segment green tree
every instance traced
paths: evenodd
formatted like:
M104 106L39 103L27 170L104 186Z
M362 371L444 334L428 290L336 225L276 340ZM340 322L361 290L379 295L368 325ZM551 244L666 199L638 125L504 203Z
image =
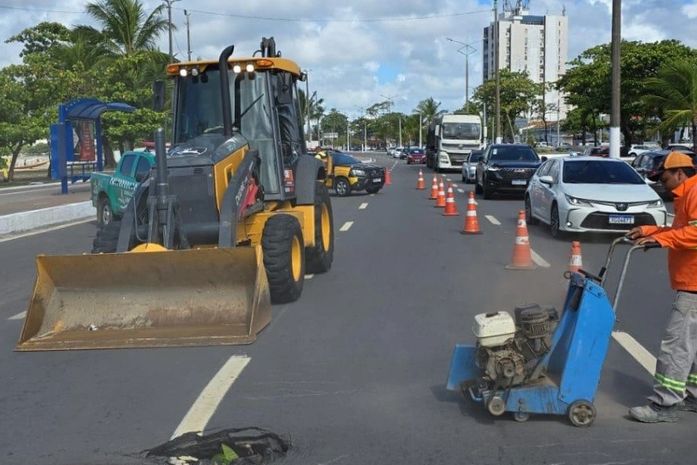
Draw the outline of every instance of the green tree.
M502 122L503 140L513 141L515 135L514 122L517 117L531 111L532 105L539 93L539 85L534 83L524 72L513 72L506 70L500 70L500 106ZM495 96L495 82L493 79L485 82L476 89L472 99L480 106L485 105L492 110L488 116L493 119Z
M332 140L334 145L344 144L346 140L348 117L342 113L339 112L333 107L322 120L321 123L323 133L327 133L329 132L338 134L337 139Z
M424 125L429 125L433 120L433 119L441 114L445 113L446 111L440 109L441 102L434 100L432 96L428 98L420 101L415 108L414 112L420 112L424 121Z
M697 149L697 59L678 61L665 64L659 71L656 77L647 79L646 83L648 95L644 96L647 103L661 109L664 117L657 129L666 132L670 132L681 126L690 126L692 130L693 150Z
M141 2L137 0L101 0L87 5L87 12L101 25L102 29L98 30L88 26L78 26L78 30L84 35L90 38L95 43L101 43L111 56L123 56L146 50L154 50L159 34L168 29L168 21L163 18L164 4L159 5L148 15Z
M41 22L35 26L25 29L18 34L12 36L5 41L7 43L23 43L23 48L19 56L22 57L37 53L46 53L48 54L58 46L68 41L72 32L62 24L53 22Z
M646 137L647 125L656 116L656 109L649 106L643 97L645 80L656 76L660 68L666 63L695 57L696 51L675 40L665 40L660 42L650 43L623 41L621 45L621 116L620 129L627 145ZM576 58L570 62L571 67L557 83L559 89L565 93L568 104L581 108L595 120L601 114L609 114L611 101L611 44L603 44L591 48L583 52Z

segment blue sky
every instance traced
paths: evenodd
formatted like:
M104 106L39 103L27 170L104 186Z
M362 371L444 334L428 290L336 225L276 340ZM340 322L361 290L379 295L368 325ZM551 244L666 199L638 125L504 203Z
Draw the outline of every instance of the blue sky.
M464 57L457 53L458 45L448 41L448 37L464 42L472 42L477 51L470 56L470 95L481 80L481 32L491 19L491 3L478 0L344 0L254 0L250 2L234 2L214 0L179 0L174 3L173 20L179 29L175 32L174 50L178 57L186 57L186 34L183 9L190 11L193 57L217 57L221 48L233 42L242 55L257 50L261 36L274 36L281 51L309 71L311 92L316 90L328 106L357 117L367 106L384 100L384 96L392 97L396 110L410 114L420 100L431 97L441 102L444 109L457 109L464 101ZM677 39L697 48L697 0L623 0L623 37L632 40L654 41L664 39ZM58 21L68 25L91 23L84 13L86 2L82 0L0 0L0 66L19 61L19 47L3 43L8 37L43 20ZM569 20L569 60L589 47L610 41L610 0L531 0L530 14L560 14L564 6ZM148 11L160 3L154 0L141 0ZM168 50L165 33L160 44L161 50Z

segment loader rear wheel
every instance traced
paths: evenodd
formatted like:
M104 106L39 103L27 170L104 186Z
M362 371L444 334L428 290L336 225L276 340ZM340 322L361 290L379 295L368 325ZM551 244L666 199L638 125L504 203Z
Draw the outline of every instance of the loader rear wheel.
M303 288L305 269L305 262L304 245L301 226L296 218L290 215L278 214L269 218L266 222L262 236L263 259L268 278L272 303L286 303L295 301L300 297Z
M309 273L320 273L327 272L331 267L333 261L334 243L333 213L328 191L326 187L321 181L316 181L315 206L315 246L310 248L305 248L305 260L306 268Z
M98 229L93 243L92 253L115 253L117 248L118 241L121 224L121 221L113 220Z

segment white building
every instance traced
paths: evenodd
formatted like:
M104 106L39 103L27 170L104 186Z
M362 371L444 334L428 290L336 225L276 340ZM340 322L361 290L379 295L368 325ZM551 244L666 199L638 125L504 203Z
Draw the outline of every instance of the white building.
M494 60L494 47L498 47L499 69L527 73L534 83L554 83L566 72L568 41L568 18L563 14L559 16L550 15L540 16L530 15L519 0L517 5L499 14L498 25L498 37L494 37L494 21L483 30L483 81L493 79L495 75ZM548 107L547 120L552 121L565 118L568 109L556 89L546 92L545 101Z

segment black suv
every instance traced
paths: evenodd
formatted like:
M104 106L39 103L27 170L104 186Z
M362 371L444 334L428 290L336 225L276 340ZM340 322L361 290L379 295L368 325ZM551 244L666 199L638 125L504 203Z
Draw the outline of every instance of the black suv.
M486 148L483 155L476 168L475 192L483 195L485 199L491 198L493 194L499 191L516 192L522 193L526 190L528 182L538 168L542 161L535 151L527 144L493 144Z

